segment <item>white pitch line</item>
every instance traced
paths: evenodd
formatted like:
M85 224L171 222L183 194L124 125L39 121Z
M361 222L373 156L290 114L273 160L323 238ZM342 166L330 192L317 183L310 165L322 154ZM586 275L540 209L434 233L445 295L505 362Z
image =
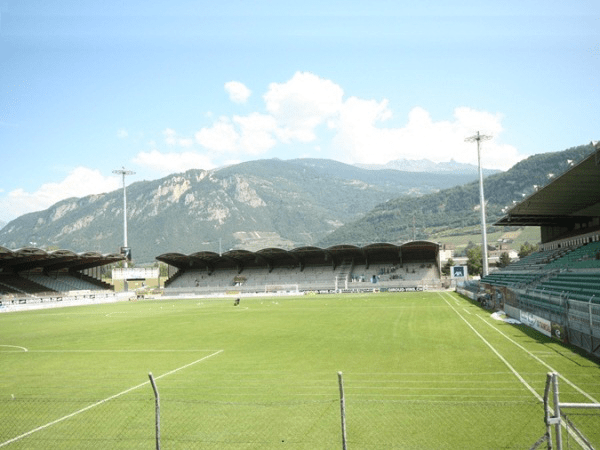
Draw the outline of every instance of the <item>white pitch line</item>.
M485 320L481 317L479 317L485 324L489 326L515 345L528 354L533 358L552 372L556 372L567 384L594 403L600 403L600 402L577 386L561 374L555 369L551 366L518 343L497 328L492 325Z
M143 386L150 384L150 380L121 392L106 398L79 410L36 428L11 439L0 444L0 448L24 438L37 432L43 430L91 409L135 390ZM219 350L198 360L165 373L155 378L157 380L175 373L223 352L223 350Z
M467 325L492 351L509 369L520 382L535 396L538 401L543 402L543 398L534 390L532 386L528 384L525 380L507 360L478 332L451 304L443 295L442 297L444 300L450 307Z
M24 352L28 352L28 349L24 347L12 345L1 345L0 343L0 347L7 347L20 349L24 351Z
M174 353L194 353L201 352L211 351L213 350L199 349L179 350L167 349L141 349L119 350L96 350L92 349L84 350L66 350L48 349L46 350L29 350L30 353L159 353L163 352Z
M473 331L488 345L513 372L519 379L534 395L540 402L544 402L542 398L516 371L481 335L475 330L473 326L466 321L454 307L442 296L442 297L446 302ZM561 424L566 430L573 439L583 448L584 444L580 437L569 427L566 426L565 422L561 420ZM554 414L554 408L550 408L551 413ZM529 353L527 350L522 347L521 348Z

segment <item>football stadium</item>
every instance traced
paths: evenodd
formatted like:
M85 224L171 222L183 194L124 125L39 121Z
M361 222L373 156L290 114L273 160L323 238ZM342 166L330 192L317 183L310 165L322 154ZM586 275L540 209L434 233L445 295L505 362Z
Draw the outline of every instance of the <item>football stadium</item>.
M463 448L599 448L600 436L600 150L507 210L496 226L540 226L540 250L478 280L442 277L439 243L424 241L373 244L249 251L166 253L155 258L168 266L168 278L158 295L137 295L135 291L116 292L101 279L104 267L126 260L123 254L0 248L0 351L2 374L0 385L0 447L11 449L153 448L182 449L294 448L298 449ZM141 279L133 270L124 274L125 282Z

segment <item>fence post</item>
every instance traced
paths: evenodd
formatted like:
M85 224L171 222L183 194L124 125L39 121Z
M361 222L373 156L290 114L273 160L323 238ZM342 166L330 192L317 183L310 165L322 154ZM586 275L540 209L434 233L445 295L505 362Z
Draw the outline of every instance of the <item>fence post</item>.
M149 378L154 392L155 398L155 420L156 438L155 436L156 442L156 450L160 450L160 398L156 384L153 376L150 371Z
M549 397L549 392L553 377L552 378L552 373L547 373L546 384L545 386L544 397L545 423L546 423L546 434L548 442L548 450L552 450L553 446L551 428L551 411Z
M561 422L561 417L559 396L558 383L558 375L555 371L551 374L552 378L553 399L554 407L554 414L556 419L557 419L555 424L556 444L557 450L562 450Z
M340 395L340 402L341 418L342 434L342 438L343 450L347 450L346 437L346 430L345 407L345 400L343 382L343 376L341 370L338 373L338 380Z

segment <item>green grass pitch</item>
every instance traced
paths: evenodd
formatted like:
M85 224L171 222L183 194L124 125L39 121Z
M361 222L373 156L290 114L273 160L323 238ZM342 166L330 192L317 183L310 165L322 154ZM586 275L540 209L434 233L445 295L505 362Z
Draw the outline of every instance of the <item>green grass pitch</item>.
M0 449L155 448L154 395L147 374L154 374L160 395L162 448L262 449L267 448L322 449L342 448L338 371L343 372L348 449L416 448L530 448L545 431L541 399L548 371L561 373L561 402L589 402L600 399L600 365L571 349L526 328L494 320L488 311L451 292L419 292L289 297L242 298L240 306L233 306L233 299L155 300L0 314ZM598 415L581 420L580 427L600 443Z

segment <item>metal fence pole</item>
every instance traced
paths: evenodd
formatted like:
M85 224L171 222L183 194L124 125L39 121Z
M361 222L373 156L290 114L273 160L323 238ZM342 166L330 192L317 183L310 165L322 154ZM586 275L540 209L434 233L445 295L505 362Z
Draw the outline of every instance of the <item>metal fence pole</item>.
M343 384L343 376L341 370L338 374L338 381L340 393L340 402L341 418L342 434L342 438L343 450L347 450L346 435L346 430L345 407L345 400Z
M156 450L160 450L160 398L156 384L154 379L152 373L149 373L149 378L154 392L155 398L155 416L156 438Z
M555 372L551 374L552 378L553 399L554 407L554 414L556 419L555 427L556 441L556 446L557 450L562 450L561 422L561 417L559 396L558 381L558 374Z
M551 373L547 373L546 386L545 384L544 401L545 418L546 428L546 432L548 443L548 450L552 450L553 446L551 428L551 411L549 397L549 393L553 378Z

